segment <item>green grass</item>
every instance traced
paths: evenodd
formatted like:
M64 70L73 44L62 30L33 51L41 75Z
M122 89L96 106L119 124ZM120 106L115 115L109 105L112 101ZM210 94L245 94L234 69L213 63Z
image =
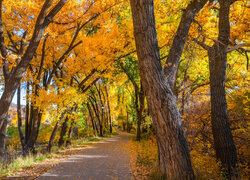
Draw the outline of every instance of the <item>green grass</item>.
M37 156L29 155L25 157L19 157L9 164L4 164L0 163L0 172L1 176L13 175L15 173L20 169L26 167L27 167L35 163L35 162L42 161L44 159L46 159L46 155L39 155Z

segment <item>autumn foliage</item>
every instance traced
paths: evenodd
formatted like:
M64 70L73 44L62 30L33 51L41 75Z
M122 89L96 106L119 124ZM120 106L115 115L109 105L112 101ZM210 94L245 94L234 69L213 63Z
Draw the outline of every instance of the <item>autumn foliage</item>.
M136 54L136 48L132 14L129 1L113 0L71 0L67 1L51 0L42 1L38 0L0 0L1 6L1 14L0 41L1 45L0 68L1 107L5 107L9 103L7 110L11 118L7 119L3 112L0 119L0 148L1 160L8 163L21 155L26 156L32 153L51 151L56 146L68 146L76 139L84 137L102 136L114 133L116 128L136 134L138 141L130 140L132 172L140 179L144 179L161 176L157 170L158 166L157 131L152 119L150 110L142 81L141 67ZM195 176L199 179L219 179L225 176L220 160L216 159L216 155L212 130L211 115L209 60L207 47L213 46L219 35L219 14L220 2L210 0L195 14L186 38L183 50L180 55L172 94L176 99L179 112L184 128ZM230 36L227 51L227 57L225 86L228 114L230 126L237 152L239 171L242 178L250 177L249 166L249 111L250 107L249 98L249 28L250 6L248 0L232 1L229 12L230 30ZM200 2L195 0L178 0L174 1L160 0L154 0L154 7L160 58L162 67L171 66L166 60L168 56L184 12L191 3ZM38 21L44 12L43 31L34 30L40 27ZM37 46L30 46L33 37L37 38ZM14 109L9 109L10 103L18 104ZM13 99L16 89L21 95ZM25 59L26 54L31 52L30 59ZM45 13L46 2L48 7ZM36 31L41 33L36 36Z

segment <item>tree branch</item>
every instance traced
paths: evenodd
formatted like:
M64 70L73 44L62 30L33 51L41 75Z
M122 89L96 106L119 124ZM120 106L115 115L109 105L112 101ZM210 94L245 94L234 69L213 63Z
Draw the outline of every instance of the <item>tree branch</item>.
M250 47L250 43L241 43L243 44L239 44L234 46L227 50L227 54L228 53L241 48L242 47ZM246 51L250 51L250 50L246 50Z
M6 83L9 78L10 74L9 69L9 65L6 59L7 55L7 49L5 44L4 35L3 27L2 12L2 1L4 0L0 0L0 46L1 56L3 63L3 72L5 81Z

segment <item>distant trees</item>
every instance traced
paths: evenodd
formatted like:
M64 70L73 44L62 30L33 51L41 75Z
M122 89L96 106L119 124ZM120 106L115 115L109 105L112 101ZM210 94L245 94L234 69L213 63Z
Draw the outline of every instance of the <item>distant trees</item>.
M89 113L89 117L90 117L93 130L100 136L103 136L106 132L112 133L112 127L111 112L109 98L107 87L106 85L99 82L94 85L95 88L92 88L90 91L88 101L86 105Z
M134 103L133 103L135 107L134 108L136 112L137 122L136 140L139 141L140 141L141 137L141 126L143 122L144 118L144 114L143 114L145 107L145 96L143 90L143 89L139 75L138 69L139 71L138 63L139 62L135 61L130 57L128 57L123 65L122 61L118 63L121 69L127 76L129 80L132 84L134 89L133 99ZM127 123L127 128L129 128L128 125Z

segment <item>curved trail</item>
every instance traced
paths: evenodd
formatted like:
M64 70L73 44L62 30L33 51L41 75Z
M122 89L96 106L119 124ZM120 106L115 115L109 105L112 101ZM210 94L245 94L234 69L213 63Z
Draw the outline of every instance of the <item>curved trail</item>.
M90 146L90 147L78 154L73 156L52 168L46 173L37 178L40 180L65 179L74 180L109 180L113 179L117 180L127 180L134 179L132 175L130 170L129 155L129 148L128 144L130 135L124 133L120 133L120 135L115 137L109 138L96 144Z

